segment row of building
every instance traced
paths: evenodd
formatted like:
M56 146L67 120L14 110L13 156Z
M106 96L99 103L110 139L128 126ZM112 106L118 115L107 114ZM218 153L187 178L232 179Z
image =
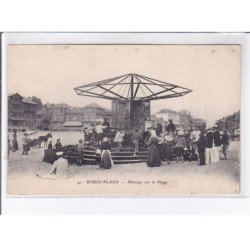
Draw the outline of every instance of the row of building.
M179 112L168 109L163 109L157 113L153 116L151 116L151 121L156 123L159 122L167 125L167 124L171 119L178 129L186 130L198 128L198 129L202 129L206 128L206 122L205 120L200 118L196 118L191 115L190 111L186 110L179 111Z
M40 99L35 97L28 98L24 97L17 93L8 95L8 125L9 131L17 130L18 131L22 131L38 129L47 130L65 130L80 129L83 127L88 126L92 123L96 123L105 119L110 120L111 112L109 109L106 109L94 103L88 105L83 107L72 107L67 104L63 103L59 104L53 104L47 103L43 105Z
M106 109L95 103L90 104L83 107L72 107L69 105L64 103L58 104L53 104L49 103L43 104L39 98L35 97L26 98L17 93L8 95L8 125L10 131L16 130L21 131L38 129L45 130L80 130L88 126L92 123L102 122L104 118L109 121L111 120L111 110ZM192 117L190 112L185 110L178 112L168 109L163 109L150 117L149 121L145 121L145 127L150 126L154 123L162 123L164 126L171 119L176 126L181 129L188 129L196 127L204 127L206 121Z

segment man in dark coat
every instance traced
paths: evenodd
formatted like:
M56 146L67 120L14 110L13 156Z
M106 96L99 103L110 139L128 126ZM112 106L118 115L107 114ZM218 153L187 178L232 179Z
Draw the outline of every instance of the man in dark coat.
M221 141L222 145L223 152L225 159L226 161L227 159L227 155L229 144L229 137L226 130L223 130L223 133Z
M199 157L200 161L200 165L206 165L205 160L205 152L207 143L206 139L204 135L205 134L201 132L199 136L199 140L197 142Z
M169 119L169 123L167 127L166 128L167 131L170 132L174 132L176 129L176 127L173 123L172 119Z

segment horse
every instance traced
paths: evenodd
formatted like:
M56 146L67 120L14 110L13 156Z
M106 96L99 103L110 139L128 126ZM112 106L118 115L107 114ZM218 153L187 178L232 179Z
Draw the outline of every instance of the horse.
M44 147L47 147L47 143L49 138L52 138L52 134L50 133L46 134L48 135L43 136L39 136L38 138L40 146L41 148L41 143L44 142Z

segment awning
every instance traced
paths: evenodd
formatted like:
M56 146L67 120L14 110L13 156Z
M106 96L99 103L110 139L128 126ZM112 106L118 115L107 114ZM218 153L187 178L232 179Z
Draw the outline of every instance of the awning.
M63 124L61 125L64 127L82 127L82 122L80 121L67 121Z
M18 117L10 117L10 120L17 121L24 121L24 118Z

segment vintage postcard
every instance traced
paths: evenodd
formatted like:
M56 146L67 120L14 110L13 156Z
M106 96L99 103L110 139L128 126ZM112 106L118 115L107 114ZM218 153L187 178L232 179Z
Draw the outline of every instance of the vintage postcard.
M26 195L39 196L127 196L206 195L239 195L241 191L240 179L241 163L240 157L241 125L241 45L237 44L65 44L10 44L7 48L7 136L8 145L6 153L7 163L6 195L22 196Z

